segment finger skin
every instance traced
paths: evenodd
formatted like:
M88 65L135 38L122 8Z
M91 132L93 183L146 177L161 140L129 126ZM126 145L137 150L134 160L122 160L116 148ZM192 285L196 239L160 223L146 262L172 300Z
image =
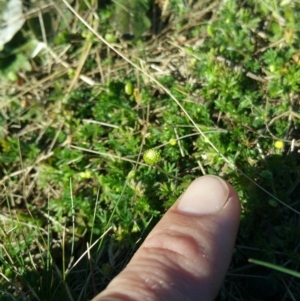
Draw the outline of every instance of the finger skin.
M217 295L227 271L231 258L240 219L240 204L237 194L231 185L227 183L229 190L228 198L223 208L216 213L207 215L195 215L179 212L177 208L180 198L168 211L155 227L127 266L109 285L107 289L93 299L93 301L135 301L139 300L152 301L194 301L198 300L205 301L212 301Z

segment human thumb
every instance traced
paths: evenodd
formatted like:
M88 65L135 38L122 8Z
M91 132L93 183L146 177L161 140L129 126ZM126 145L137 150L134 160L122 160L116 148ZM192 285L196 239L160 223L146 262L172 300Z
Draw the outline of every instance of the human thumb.
M92 300L97 301L138 301L142 300L153 301L178 301L192 301L196 300L211 301L215 298L221 286L229 265L240 219L240 204L237 194L230 184L215 176L204 176L193 181L187 189L172 207L168 211L148 236L125 269L112 281L104 291Z

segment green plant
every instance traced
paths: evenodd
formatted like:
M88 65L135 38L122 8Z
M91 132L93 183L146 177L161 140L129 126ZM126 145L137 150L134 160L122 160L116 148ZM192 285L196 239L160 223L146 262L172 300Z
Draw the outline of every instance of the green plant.
M206 174L218 174L230 182L238 191L242 205L241 225L229 275L217 300L284 299L288 291L295 300L299 299L298 285L287 275L249 264L247 259L254 258L296 271L300 260L296 251L299 234L299 140L299 20L300 5L295 1L247 1L239 3L231 0L221 4L214 2L170 1L168 6L145 0L142 4L140 19L154 20L160 14L150 12L166 7L160 18L161 32L152 38L148 25L135 34L138 39L127 43L116 35L116 28L110 24L117 14L125 12L117 3L86 1L73 7L65 0L63 6L71 20L62 33L49 40L48 46L51 52L41 53L33 60L26 59L32 68L16 68L8 86L2 86L3 101L0 105L0 176L1 180L0 267L1 271L0 286L5 295L26 300L80 299L87 300L100 290L126 265L135 249L154 224L176 200L194 178ZM137 20L126 21L134 16L127 13L125 17L126 32ZM21 53L21 49L12 47L9 53Z

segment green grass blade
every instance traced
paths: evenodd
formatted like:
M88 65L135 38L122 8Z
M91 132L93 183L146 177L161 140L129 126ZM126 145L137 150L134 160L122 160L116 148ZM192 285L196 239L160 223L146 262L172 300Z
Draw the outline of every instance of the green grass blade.
M275 270L300 278L300 273L283 267L266 262L254 259L249 259L248 261L252 263L266 267Z

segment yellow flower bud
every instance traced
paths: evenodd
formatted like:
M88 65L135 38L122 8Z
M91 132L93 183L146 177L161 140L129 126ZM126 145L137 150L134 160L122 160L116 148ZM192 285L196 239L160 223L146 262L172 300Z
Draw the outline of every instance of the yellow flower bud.
M274 145L276 149L283 149L284 147L284 142L279 140L278 140L274 142Z
M175 146L177 143L176 139L173 139L173 138L169 140L169 144L173 146Z

